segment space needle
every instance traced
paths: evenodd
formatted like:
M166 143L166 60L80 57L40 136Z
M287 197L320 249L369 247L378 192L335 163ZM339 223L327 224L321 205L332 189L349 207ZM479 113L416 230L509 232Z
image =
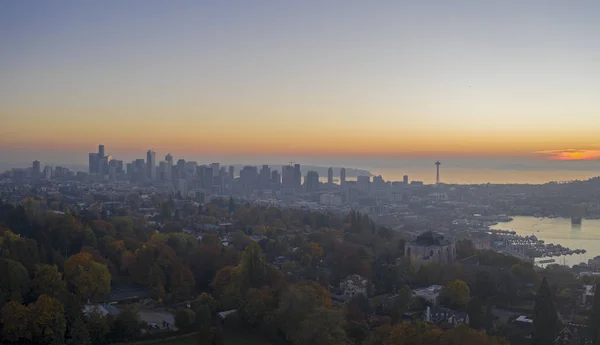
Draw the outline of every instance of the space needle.
M436 167L436 185L439 185L440 181L440 165L441 165L440 161L436 161L435 163Z

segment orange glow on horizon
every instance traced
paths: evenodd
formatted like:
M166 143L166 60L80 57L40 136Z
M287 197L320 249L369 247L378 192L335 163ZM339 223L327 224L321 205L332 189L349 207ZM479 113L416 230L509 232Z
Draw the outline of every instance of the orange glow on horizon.
M535 153L543 155L551 160L568 161L583 161L596 160L600 159L600 150L588 150L568 149L563 150L553 150L539 151Z

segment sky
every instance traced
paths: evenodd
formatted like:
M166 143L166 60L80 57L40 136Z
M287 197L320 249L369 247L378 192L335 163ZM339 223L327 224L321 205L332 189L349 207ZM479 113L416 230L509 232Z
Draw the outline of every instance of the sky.
M337 156L349 161L372 159L447 159L600 160L600 43L599 1L398 1L154 1L44 1L14 0L0 3L0 162L29 161L34 158L69 163L87 163L87 152L93 152L101 142L115 157L143 157L147 148L189 156L262 157L292 160L310 156L315 161Z

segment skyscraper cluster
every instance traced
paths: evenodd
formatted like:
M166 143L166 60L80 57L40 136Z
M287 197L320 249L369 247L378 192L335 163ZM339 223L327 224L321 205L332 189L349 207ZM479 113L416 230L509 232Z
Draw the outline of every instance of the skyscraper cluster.
M307 171L303 179L300 164L294 163L282 166L280 171L272 169L269 165L255 166L245 166L240 169L236 179L234 166L222 166L217 162L206 165L200 165L196 162L183 159L176 159L168 152L162 161L157 162L156 152L151 149L146 152L145 158L135 159L124 166L122 161L113 159L111 155L106 154L104 145L98 145L98 152L89 153L89 172L92 178L98 178L102 180L128 180L132 182L150 183L183 195L200 190L212 194L224 194L235 193L249 196L258 191L269 191L273 194L292 195L305 192L310 193L319 192L321 184L317 171ZM330 167L327 171L327 185L330 189L334 184L334 170ZM343 167L340 171L340 182L343 186L346 182L346 172ZM39 166L34 161L33 174L43 174Z
M89 153L88 172L93 175L99 176L101 178L108 176L114 178L119 174L123 172L123 160L113 160L111 155L106 155L104 145L98 145L98 152L94 153Z

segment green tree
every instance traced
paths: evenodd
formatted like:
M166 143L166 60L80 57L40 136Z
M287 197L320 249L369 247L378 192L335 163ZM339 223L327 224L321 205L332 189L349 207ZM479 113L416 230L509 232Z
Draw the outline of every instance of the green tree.
M82 318L77 317L69 328L66 341L66 345L91 345L91 339L90 334Z
M470 290L468 285L464 281L460 280L454 280L446 285L442 290L440 294L440 303L454 309L462 310L466 307L468 302L470 298Z
M393 303L391 308L390 315L395 322L400 321L403 316L409 309L412 302L412 292L410 288L406 285L402 287L402 288L398 290L397 295Z
M235 211L235 203L232 196L231 198L230 196L229 200L228 209L229 213L234 213Z
M29 341L32 337L30 325L31 325L31 314L29 308L16 301L12 301L3 306L1 311L2 339L7 342L14 343Z
M110 288L111 276L108 270L107 266L94 261L91 254L81 252L70 257L65 262L65 278L71 291L82 299L94 298L110 292Z
M97 310L94 310L85 315L86 327L88 329L92 344L95 345L101 345L107 343L107 335L111 332L109 321L107 317Z
M248 291L240 308L241 315L245 322L253 326L258 326L262 324L264 319L268 317L270 313L274 312L274 311L277 306L277 301L275 292L270 287L265 286L260 289L251 289Z
M467 310L469 317L470 322L470 326L474 329L481 329L485 327L485 316L482 305L481 301L478 297L474 297L470 299L470 300L467 306Z
M266 284L267 270L265 259L262 253L262 249L260 248L259 244L255 242L251 242L243 252L240 263L243 282L243 288L259 288Z
M597 283L595 286L595 292L591 314L588 321L588 328L590 331L590 340L592 341L592 345L598 345L600 342L600 284Z
M240 268L238 267L227 266L218 271L210 286L213 288L213 295L220 301L221 308L228 309L237 308L242 297L241 290L242 276Z
M359 322L349 321L346 326L346 335L352 340L355 345L360 345L366 340L369 335L369 326L366 321Z
M136 311L130 309L126 309L121 311L117 316L111 330L115 339L119 341L128 341L134 338L140 334L141 327L141 323L138 315Z
M58 267L55 265L45 265L36 265L36 270L34 278L32 282L32 291L35 296L45 295L56 298L63 298L66 291L66 285L62 278L62 274L58 271Z
M173 297L179 300L184 300L190 298L195 287L195 280L193 275L189 269L185 266L179 264L174 266L170 274L169 285L169 290L173 295Z
M31 314L33 339L38 343L47 344L64 343L64 337L66 329L66 321L64 313L64 306L58 299L45 295L41 295L36 302L29 306Z
M533 313L533 321L532 344L535 345L553 345L556 337L558 325L558 320L556 310L553 302L552 293L547 282L546 278L544 278L537 293Z
M176 311L175 318L175 326L180 330L189 330L195 323L195 312L187 308L180 308Z
M292 334L291 340L292 344L299 345L309 344L318 345L339 345L346 344L345 324L343 316L338 310L322 308L318 308L300 323L298 328Z
M29 289L29 275L26 268L20 263L10 259L0 258L0 307L6 302L12 300L20 302Z

